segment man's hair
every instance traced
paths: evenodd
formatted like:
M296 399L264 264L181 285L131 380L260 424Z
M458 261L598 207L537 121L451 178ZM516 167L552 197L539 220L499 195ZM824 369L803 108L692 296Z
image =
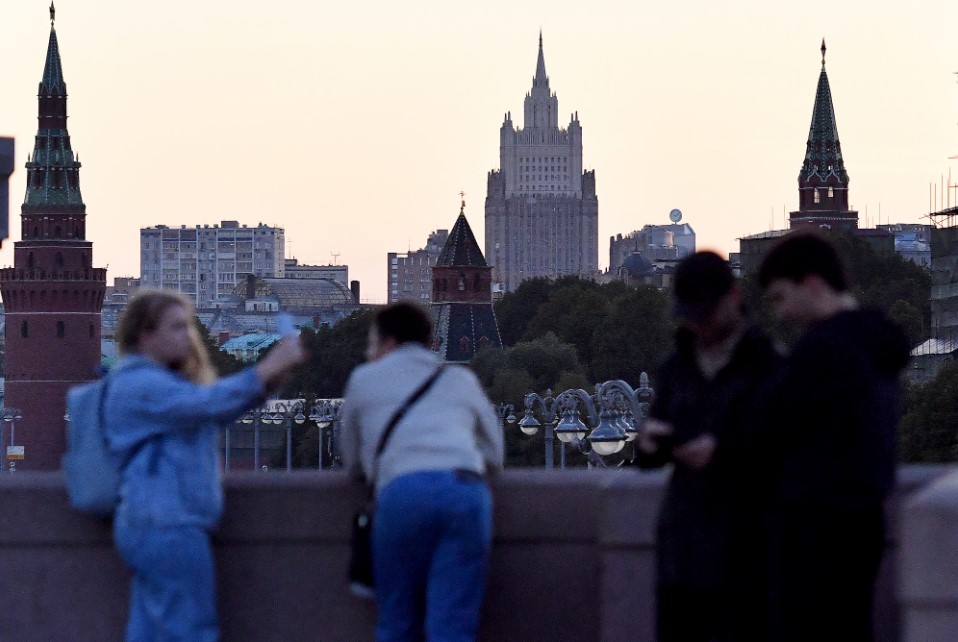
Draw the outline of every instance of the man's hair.
M399 344L413 342L428 346L432 336L432 324L429 316L424 308L418 304L406 302L398 302L382 308L375 313L373 320L373 325L380 339L393 339Z
M732 271L727 262L716 253L709 251L699 251L683 259L675 270L673 284L673 315L681 319L698 320L706 318L714 311L724 296L735 287L735 279Z
M848 291L848 281L843 263L834 245L820 234L812 232L795 232L787 235L774 246L763 259L759 272L759 284L765 290L774 280L785 279L797 283L812 275L820 277L833 289L838 292Z

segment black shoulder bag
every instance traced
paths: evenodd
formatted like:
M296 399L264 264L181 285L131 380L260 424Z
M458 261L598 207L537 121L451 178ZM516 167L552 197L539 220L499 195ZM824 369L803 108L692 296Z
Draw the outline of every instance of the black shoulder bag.
M363 505L355 514L353 520L351 542L351 551L348 574L350 591L357 597L372 599L374 594L373 564L371 542L372 522L375 509L375 488L379 457L383 452L390 437L395 428L411 407L426 393L443 371L445 365L440 365L395 412L386 426L381 436L374 456L372 477L367 482L367 498Z

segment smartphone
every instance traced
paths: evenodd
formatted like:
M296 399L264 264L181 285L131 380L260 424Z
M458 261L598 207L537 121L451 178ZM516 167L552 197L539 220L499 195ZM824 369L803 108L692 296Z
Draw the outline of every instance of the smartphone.
M299 334L299 330L294 325L292 316L288 313L284 312L279 312L276 317L276 326L279 333L285 337L294 338L298 338Z

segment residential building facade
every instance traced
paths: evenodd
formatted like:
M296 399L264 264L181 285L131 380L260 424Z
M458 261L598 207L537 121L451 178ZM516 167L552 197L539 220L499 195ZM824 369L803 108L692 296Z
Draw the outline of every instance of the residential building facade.
M284 262L284 278L328 279L340 282L345 285L349 285L348 270L348 265L310 265L300 264L296 258L287 258Z
M236 221L222 221L219 225L187 226L183 225L178 228L161 225L140 229L141 285L145 288L171 289L189 296L198 309L219 307L230 297L237 285L244 282L248 274L265 278L285 278L285 233L283 228L258 224L255 228L240 224Z
M449 236L449 231L445 229L437 229L428 235L426 246L418 250L405 253L388 253L387 258L387 303L403 300L417 301L426 306L432 301L432 270Z

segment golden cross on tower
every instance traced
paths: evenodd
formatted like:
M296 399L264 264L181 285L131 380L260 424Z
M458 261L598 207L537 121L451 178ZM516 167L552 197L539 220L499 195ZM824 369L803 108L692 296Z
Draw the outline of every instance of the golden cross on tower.
M465 193L464 191L460 191L461 202L461 206L460 215L464 215L465 202L464 199Z

